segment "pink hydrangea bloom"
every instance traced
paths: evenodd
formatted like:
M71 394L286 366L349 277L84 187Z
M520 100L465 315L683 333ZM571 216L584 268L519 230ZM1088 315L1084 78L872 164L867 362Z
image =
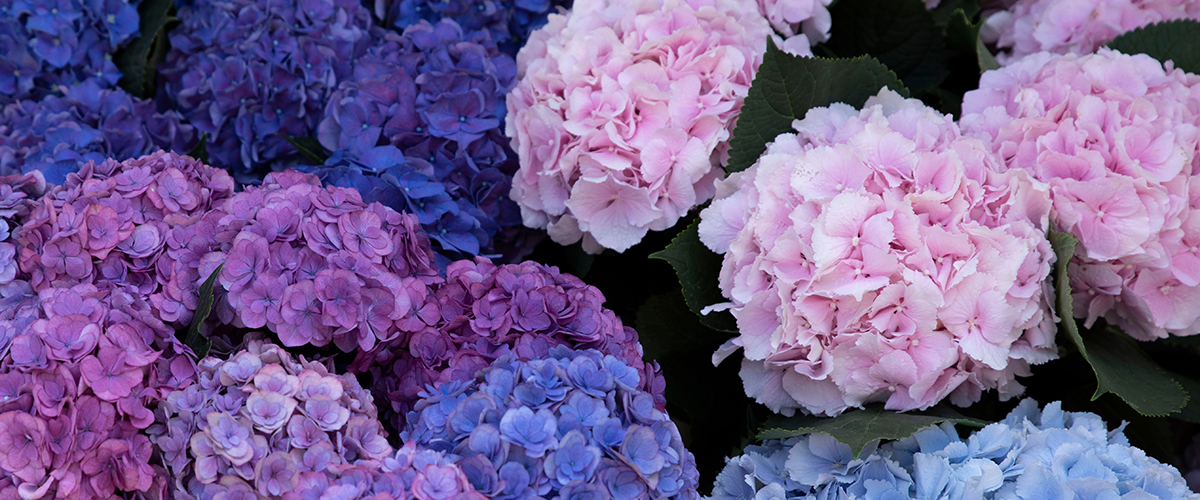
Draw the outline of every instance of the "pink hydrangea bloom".
M596 253L607 247L621 252L639 242L648 231L668 229L692 208L713 196L713 180L719 179L735 118L764 53L771 28L753 0L641 0L637 1L581 0L566 15L550 14L548 25L534 33L517 57L519 84L508 97L507 132L521 160L510 194L521 206L524 224L547 229L554 240L564 245L583 240L585 249ZM809 54L807 37L799 35L779 44L794 53Z
M1190 0L1015 0L1009 0L1010 7L987 15L981 34L985 42L996 44L1000 49L1009 49L997 54L997 60L1004 66L1027 55L1045 51L1058 54L1087 54L1095 51L1120 35L1137 28L1162 21L1187 18L1200 20L1200 3Z
M1200 77L1164 65L1145 55L1126 55L1103 48L1095 54L1082 56L1040 53L982 76L980 88L965 95L961 124L965 133L988 141L1009 168L1022 170L1050 185L1053 198L1052 220L1057 229L1072 233L1081 241L1069 266L1075 314L1089 326L1102 317L1141 340L1200 333L1200 310L1192 306L1200 297L1200 183L1197 177L1200 105Z
M833 0L757 0L759 10L768 20L773 28L780 34L789 38L801 33L806 36L806 40L817 43L829 40L832 18L828 9Z
M796 409L829 416L877 400L894 410L924 409L948 397L961 406L978 400L982 390L995 389L1008 398L1024 389L1013 378L1028 374L1028 366L1055 358L1053 315L1048 306L1048 276L1054 256L1045 236L1049 207L1047 188L1020 171L1000 172L1004 165L980 140L962 137L951 118L884 88L859 111L843 104L811 109L803 120L794 122L795 134L780 134L754 166L721 182L717 199L701 213L700 238L712 250L725 255L719 281L741 333L718 352L717 360L741 347L744 357L741 374L748 394L775 411L790 414Z

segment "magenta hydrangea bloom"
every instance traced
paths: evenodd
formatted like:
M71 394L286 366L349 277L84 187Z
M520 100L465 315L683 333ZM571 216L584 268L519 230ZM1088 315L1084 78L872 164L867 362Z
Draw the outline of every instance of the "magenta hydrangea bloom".
M0 481L0 498L18 495L25 500L39 500L56 498L107 499L115 495L162 499L167 475L144 432L155 420L153 409L165 394L190 386L197 378L191 351L176 340L174 330L156 318L151 306L136 287L100 282L42 289L36 296L34 317L0 318L0 331L16 331L8 349L0 350L0 471L12 479L7 485Z
M1084 56L1041 53L982 76L980 88L965 95L962 122L964 132L987 141L1009 168L1022 170L1051 186L1053 204L1052 221L1058 230L1073 233L1080 241L1069 267L1075 314L1091 326L1099 317L1141 340L1200 333L1200 310L1192 306L1200 297L1200 224L1197 145L1200 140L1200 76L1183 72L1144 55L1126 55L1103 48L1097 54Z
M832 416L870 402L884 402L890 410L924 409L946 398L963 407L979 399L982 390L996 389L1004 399L1023 391L1014 376L1028 375L1028 366L1056 358L1054 316L1048 305L1053 294L1047 279L1055 257L1045 236L1050 206L1047 188L1019 170L1004 171L1002 161L980 140L963 137L950 117L884 88L859 111L843 104L811 109L803 120L794 122L795 134L780 134L754 166L721 182L718 199L701 213L700 238L711 250L725 255L719 283L741 332L718 352L718 360L742 347L742 376L748 394L777 412L791 414L795 409Z
M403 332L367 351L360 351L350 371L372 374L371 387L379 401L390 401L390 406L381 404L383 418L397 429L403 429L407 415L423 390L440 384L469 381L498 357L510 353L521 359L545 358L552 347L561 346L577 349L597 349L637 369L640 390L654 395L656 405L663 408L665 383L656 364L642 362L642 351L635 329L624 326L613 312L603 307L604 298L599 290L558 269L531 262L498 266L483 258L453 262L448 268L445 283L429 289L417 288L408 290L414 313L402 323Z
M385 459L392 459L393 451L376 416L371 394L360 387L354 376L332 374L328 365L295 357L282 348L253 338L246 347L226 360L210 357L200 360L198 383L169 393L158 406L158 422L149 429L152 443L162 450L164 462L174 478L177 498L211 499L222 493L242 491L270 498L300 498L316 484L329 488L341 479L378 470Z
M1123 0L1010 0L1008 9L988 14L980 34L983 40L1007 51L1000 52L996 57L1002 65L1007 65L1028 55L1044 51L1056 54L1090 54L1127 31L1158 22L1177 19L1200 19L1200 4L1190 0L1159 0L1153 1Z
M551 14L547 26L534 33L517 58L519 85L509 94L506 128L521 165L513 180L511 196L520 206L525 226L547 229L553 241L566 245L582 240L585 250L596 253L607 247L621 252L639 242L650 231L670 228L691 209L714 195L713 181L720 178L734 121L773 31L753 0L667 0L630 3L606 0L580 0L567 15ZM808 39L800 35L779 44L791 51L808 55Z

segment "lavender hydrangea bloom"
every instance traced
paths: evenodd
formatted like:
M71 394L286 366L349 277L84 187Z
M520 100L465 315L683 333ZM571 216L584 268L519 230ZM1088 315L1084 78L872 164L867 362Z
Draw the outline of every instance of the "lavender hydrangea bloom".
M381 404L381 416L396 429L404 428L406 419L423 388L455 382L464 383L474 379L476 373L501 356L512 355L521 360L546 358L555 346L597 350L616 359L611 366L583 364L569 368L566 375L582 390L598 397L612 390L613 384L624 383L652 396L651 404L663 409L665 383L656 364L642 362L642 349L635 330L625 326L613 312L604 308L604 298L599 290L558 269L531 262L514 265L495 265L483 257L449 264L444 282L428 289L413 289L410 295L415 313L398 324L404 333L380 342L374 349L360 351L350 371L371 374L371 388L379 401L389 401L391 406ZM552 389L549 395L542 393L518 394L532 403L543 397L559 397Z
M1024 500L1048 498L1119 498L1198 499L1176 469L1147 456L1142 450L1130 446L1120 426L1111 432L1097 414L1063 411L1058 401L1039 409L1035 401L1026 398L1001 422L994 423L962 439L950 423L924 429L907 438L864 450L857 460L852 458L849 447L822 433L781 440L773 440L747 447L744 455L730 459L715 483L712 499L743 499L794 498L815 499L858 498L873 500L917 498Z
M486 31L500 46L504 52L513 56L529 37L530 33L546 24L548 15L571 7L571 0L489 0L479 1L457 0L375 0L374 4L376 15L385 19L386 25L403 30L422 21L436 22L442 19L451 19L468 32Z
M175 112L158 113L153 101L135 98L119 88L105 89L92 79L69 87L62 87L61 93L47 96L39 101L25 100L9 104L0 111L0 175L41 171L47 183L64 184L67 175L77 171L88 161L99 163L110 158L120 161L144 155L160 149L187 151L196 143L197 133Z
M255 179L258 173L294 165L300 158L298 151L287 143L283 136L312 137L337 83L351 74L352 61L365 52L372 15L358 0L338 0L330 2L280 2L272 0L235 0L218 2L199 2L181 7L177 15L183 22L170 32L171 48L160 73L164 81L160 95L162 105L178 109L199 131L209 134L208 150L213 165L233 171L242 180Z
M0 105L31 99L37 100L53 92L61 85L70 86L87 80L102 88L114 87L122 75L112 61L112 54L137 36L139 27L138 0L14 0L0 7Z
M502 356L467 383L451 382L421 395L400 438L462 457L457 462L475 491L494 498L652 498L695 499L698 476L692 454L684 448L677 429L665 413L655 408L652 396L622 382L625 377L613 370L637 371L613 357L592 349L576 351L562 345L549 350L545 358L518 361L511 355ZM599 373L584 383L569 374L583 364ZM606 388L599 397L591 395L600 387Z

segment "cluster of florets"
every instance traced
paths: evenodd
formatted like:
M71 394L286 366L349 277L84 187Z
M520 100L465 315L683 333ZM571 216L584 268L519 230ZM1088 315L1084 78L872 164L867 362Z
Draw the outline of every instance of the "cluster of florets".
M1049 403L1042 411L1032 399L1026 399L1003 420L972 433L964 441L949 423L926 428L905 439L867 448L855 459L849 447L821 433L747 447L744 455L731 459L716 481L713 500L764 498L828 499L855 498L878 500L913 498L978 498L992 500L1029 500L1041 498L1119 498L1198 499L1175 468L1161 463L1128 443L1121 426L1111 432L1099 416L1089 413L1063 411L1059 402Z
M665 383L656 366L642 362L642 350L635 330L624 326L613 312L603 307L604 297L599 290L556 268L530 262L514 265L495 265L483 258L453 262L446 270L446 282L427 294L423 303L414 302L415 313L405 334L381 343L374 350L360 352L350 370L372 375L372 389L379 401L390 401L390 408L382 409L382 416L397 429L404 429L406 416L420 396L422 388L455 382L467 382L497 358L510 353L523 360L545 358L553 347L562 346L574 349L595 349L634 367L639 379L632 385L654 397L654 405L665 407L664 389Z
M199 499L212 498L221 490L255 492L262 497L280 498L291 492L319 492L329 488L346 470L372 470L394 453L379 422L370 394L360 386L353 376L331 374L328 366L293 356L280 347L252 339L246 348L225 361L210 356L199 362L198 383L170 393L158 408L160 422L151 429L152 441L162 451L163 459L176 481L178 490Z
M234 181L226 172L208 166L190 157L170 152L160 151L149 155L120 162L112 160L85 164L79 172L68 176L65 183L52 189L34 205L17 234L19 246L18 262L34 291L83 283L109 284L113 286L133 286L149 302L157 318L169 324L187 324L195 307L198 287L208 275L200 276L198 270L200 256L187 253L187 246L197 235L195 225L208 211L233 194Z
M886 89L867 101L861 112L843 104L814 109L794 124L797 134L780 134L754 166L723 181L718 199L701 213L700 238L711 250L724 255L719 284L741 332L722 349L722 357L741 346L744 356L741 374L748 393L773 410L790 414L794 408L831 416L869 402L884 401L890 410L924 409L948 397L961 407L979 399L981 390L997 389L1005 399L1024 390L1013 377L1028 374L1028 366L1055 358L1054 323L1048 300L1054 296L1047 280L1055 257L1045 236L1050 203L1047 188L1021 171L1004 172L1003 162L978 139L962 137L951 117Z
M343 82L331 98L317 134L322 145L335 153L323 167L309 168L329 184L357 188L368 202L378 201L397 210L416 214L432 239L442 267L450 261L472 256L499 254L515 259L523 249L520 210L508 196L517 159L501 129L506 113L504 95L515 86L516 66L510 56L499 53L484 32L465 36L462 29L451 20L443 20L434 25L423 21L410 27L401 35L389 32L356 63L353 78Z
M107 159L123 160L144 155L160 149L186 151L195 144L197 135L192 127L184 123L179 114L173 111L158 113L154 102L133 97L121 89L103 89L92 80L69 87L60 87L61 94L50 95L38 101L26 100L7 105L0 112L0 175L41 171L50 184L63 184L68 173L76 172L87 162L101 163Z
M31 98L38 99L61 86L89 80L104 88L113 87L122 76L112 60L112 54L132 39L139 29L138 0L110 0L100 1L78 0L13 0L0 7L0 105Z
M9 320L20 317L36 318L36 305L33 300L34 294L25 276L21 275L17 259L18 249L13 233L20 224L20 220L27 216L31 202L30 198L40 196L46 187L43 180L35 174L0 176L0 319ZM15 332L0 332L0 352L4 351ZM17 329L22 329L31 319L19 324Z
M603 498L628 499L651 498L695 499L698 476L692 454L684 448L675 425L655 404L653 396L638 390L638 370L613 357L594 350L575 350L556 346L543 358L519 361L507 356L496 360L469 383L442 384L419 401L401 438L461 456L457 463L475 490L490 498L553 498L570 499Z
M269 0L234 0L217 2L201 2L181 7L177 15L183 22L170 32L171 47L162 70L164 106L177 108L198 131L208 133L208 149L212 164L254 179L256 171L286 168L301 158L283 136L313 137L328 100L340 81L350 75L354 59L365 51L370 38L371 13L357 0L339 0L327 2L277 2Z
M37 313L30 321L0 319L0 337L16 334L0 352L0 468L13 482L0 485L0 498L15 498L18 487L22 499L77 498L107 498L127 492L160 492L148 498L161 498L166 485L162 469L152 465L152 445L143 431L155 421L152 409L165 394L194 382L196 369L190 351L175 339L173 329L158 321L136 286L83 283L67 288L47 288L39 291Z
M828 9L834 0L756 0L761 14L768 19L772 28L782 36L790 38L803 33L809 43L819 43L829 40L832 23L832 18Z
M432 264L432 250L414 215L402 214L376 203L364 204L354 189L321 186L316 176L290 171L268 174L261 185L241 191L205 216L204 228L214 231L213 237L195 237L185 252L199 256L200 276L208 276L223 263L216 281L223 293L215 307L221 323L248 328L269 328L286 347L333 344L345 351L372 349L378 341L387 341L415 329L422 321L416 317L429 283L439 280Z
M1177 19L1200 19L1200 4L1189 0L1160 0L1151 2L1134 0L1015 0L1008 8L988 15L981 32L983 40L1007 51L997 53L997 59L1002 65L1017 61L1025 56L1044 51L1056 54L1090 54L1127 31L1158 22Z
M422 21L434 23L444 19L453 21L470 33L483 32L497 43L505 53L513 55L522 47L531 32L545 25L548 14L558 12L558 8L570 8L572 0L487 0L479 1L457 0L382 0L376 3L377 13L389 27L403 30Z
M753 0L652 0L634 3L606 0L580 0L568 15L551 15L548 25L535 33L517 56L519 83L508 98L507 133L519 155L520 169L514 177L511 197L520 205L525 226L548 229L551 238L564 245L583 240L585 250L597 253L607 247L621 252L639 242L649 230L667 230L692 208L715 195L713 181L719 178L734 121L765 51L771 28ZM807 38L796 36L802 47L795 50L807 52Z
M1146 55L1126 55L1103 48L1096 54L1083 56L1042 53L982 76L979 89L965 95L961 124L965 133L987 141L1011 169L1021 169L1051 186L1054 226L1080 239L1069 269L1076 317L1086 318L1088 327L1100 316L1141 340L1200 333L1200 309L1191 306L1200 296L1200 194L1197 146L1200 136L1200 77L1164 65Z

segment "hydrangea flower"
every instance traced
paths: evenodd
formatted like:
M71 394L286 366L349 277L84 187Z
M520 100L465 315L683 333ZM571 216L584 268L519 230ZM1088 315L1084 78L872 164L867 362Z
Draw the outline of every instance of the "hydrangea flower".
M190 350L176 340L173 329L157 320L144 295L135 286L101 282L46 288L37 293L36 311L31 318L0 318L0 331L17 332L9 345L0 350L0 469L12 482L0 484L0 499L20 497L26 500L60 498L105 499L124 494L142 494L149 498L164 498L165 473L153 456L151 442L143 432L155 419L152 409L165 393L191 385L197 378Z
M983 40L1007 51L1002 51L995 57L1004 66L1029 55L1044 51L1056 54L1090 54L1127 31L1162 21L1180 19L1200 19L1200 5L1190 0L1159 0L1150 2L1135 0L1015 0L1005 9L987 15L981 33Z
M692 208L715 195L712 182L721 177L733 123L773 31L751 0L655 0L635 4L606 0L580 0L568 15L551 15L547 26L534 33L517 58L519 82L508 98L507 133L519 155L520 167L514 178L511 196L520 206L525 226L548 229L551 239L563 245L583 240L584 249L596 253L607 247L621 252L639 242L649 230L667 230ZM808 55L807 38L799 35L779 44L792 51Z
M415 406L401 438L461 457L457 462L473 489L490 498L603 498L626 499L649 498L695 499L698 476L692 454L684 448L674 423L654 405L654 397L637 389L639 371L614 357L592 349L576 351L561 345L550 350L547 357L522 361L502 356L466 384L454 382L430 389Z
M34 291L91 283L101 286L132 286L150 305L156 319L170 325L189 325L200 285L208 276L200 266L202 254L190 253L192 240L207 241L215 238L215 228L199 224L203 216L234 193L234 181L227 173L180 154L160 151L121 162L109 159L99 163L87 162L79 172L68 175L65 183L52 189L34 205L17 233L19 251L18 262Z
M375 14L384 20L385 25L402 31L423 21L435 23L444 19L453 21L467 31L474 33L484 33L495 41L505 53L513 55L523 46L533 31L545 25L549 14L571 7L571 0L489 0L481 1L453 0L374 0Z
M834 0L757 0L759 10L768 20L771 26L776 32L785 37L790 38L802 33L810 43L819 43L828 41L832 24L832 18L828 9ZM928 4L939 0L926 0Z
M342 82L331 98L317 134L323 146L334 152L324 166L303 169L319 175L327 184L357 188L367 202L378 201L397 210L416 214L431 238L443 269L451 260L478 255L504 255L506 260L515 260L530 250L535 238L526 238L517 205L508 196L517 161L501 129L506 113L504 95L515 86L516 65L510 56L499 53L485 32L464 36L463 30L450 19L433 24L422 21L406 29L403 35L387 32L356 64L353 77Z
M21 274L17 258L19 252L16 239L12 233L20 226L19 221L28 215L32 198L40 197L46 187L44 181L36 174L0 176L0 326L10 326L0 328L0 358L7 351L8 347L18 331L23 331L37 316L35 296L25 276ZM16 324L2 322L6 320L11 321L16 320Z
M891 410L925 409L948 397L960 407L978 400L982 390L997 389L1004 399L1023 391L1014 376L1028 374L1028 366L1055 358L1055 326L1048 300L1054 296L1047 279L1055 257L1045 235L1050 204L1047 187L1017 169L1003 173L1003 163L982 141L962 136L952 118L885 88L868 100L861 112L841 103L813 109L793 124L796 134L780 134L753 167L720 183L718 199L701 213L700 238L711 250L724 255L719 284L741 332L718 352L717 360L743 348L742 376L748 394L775 411L790 414L796 409L832 416L848 408L883 400Z
M1080 240L1069 268L1075 312L1089 327L1101 316L1139 340L1200 333L1200 311L1189 305L1200 296L1200 213L1195 207L1200 196L1197 145L1200 140L1200 77L1160 63L1145 55L1128 55L1102 48L1097 54L1084 56L1041 53L981 77L980 89L966 94L961 122L964 132L988 141L1009 168L1023 170L1051 186L1053 205L1051 220L1060 231L1070 232Z
M530 262L513 265L495 265L484 258L454 262L448 266L444 283L430 289L409 289L415 313L400 324L405 333L381 342L371 351L361 351L349 370L372 375L371 387L379 401L389 401L391 405L382 409L382 417L396 429L404 429L407 416L423 389L445 384L468 382L497 358L510 354L521 360L545 358L553 347L563 346L574 349L595 349L635 368L639 379L631 385L652 396L659 409L665 407L664 382L656 364L642 362L642 349L635 330L623 325L615 313L603 307L604 298L599 290L556 268Z
M27 99L38 99L53 92L61 85L71 86L78 82L89 81L102 88L113 88L122 75L112 60L112 54L138 36L139 23L138 0L13 0L0 7L0 106Z
M190 238L180 238L180 259L194 260L199 276L207 277L223 263L216 282L221 292L214 308L221 323L248 328L265 328L277 334L284 347L333 344L345 352L371 349L377 342L403 335L421 306L420 298L428 284L441 280L432 266L432 250L414 215L398 213L377 203L364 204L356 190L336 187L322 188L316 176L290 171L268 174L260 186L251 186L229 198L202 218Z
M212 165L234 171L241 181L257 179L256 172L282 169L299 161L299 153L282 136L313 137L323 111L339 81L351 75L353 60L364 52L369 42L370 12L357 0L339 0L328 2L280 2L269 0L234 0L217 2L198 2L180 7L177 17L183 21L170 32L171 48L162 67L162 105L178 109L197 130L208 134L208 149Z
M160 149L187 151L196 143L197 135L192 126L185 123L174 110L159 114L153 101L135 98L119 88L105 89L92 79L69 87L60 87L61 93L56 93L39 100L24 100L9 104L0 111L0 175L41 171L46 181L52 184L63 184L68 174L78 171L88 161L100 163L110 158L120 161L144 155Z
M246 347L225 361L211 356L199 361L198 383L169 393L158 407L159 422L150 429L151 441L163 452L163 461L175 479L177 491L199 499L213 498L219 492L247 491L265 497L278 498L313 490L314 483L327 489L344 475L353 477L353 471L373 471L394 453L378 420L371 396L352 376L332 374L328 365L295 357L280 347L258 340L249 340Z
M742 455L729 460L715 482L713 500L786 498L807 499L863 498L872 500L918 498L978 498L990 500L1029 500L1047 498L1157 498L1161 500L1195 500L1200 496L1190 491L1177 469L1147 456L1143 450L1130 446L1123 432L1124 424L1111 431L1099 416L1089 413L1063 411L1058 401L1039 409L1035 401L1027 398L1001 422L993 423L961 439L951 423L928 427L905 439L879 445L871 444L855 460L849 447L824 434L813 434L749 446Z

